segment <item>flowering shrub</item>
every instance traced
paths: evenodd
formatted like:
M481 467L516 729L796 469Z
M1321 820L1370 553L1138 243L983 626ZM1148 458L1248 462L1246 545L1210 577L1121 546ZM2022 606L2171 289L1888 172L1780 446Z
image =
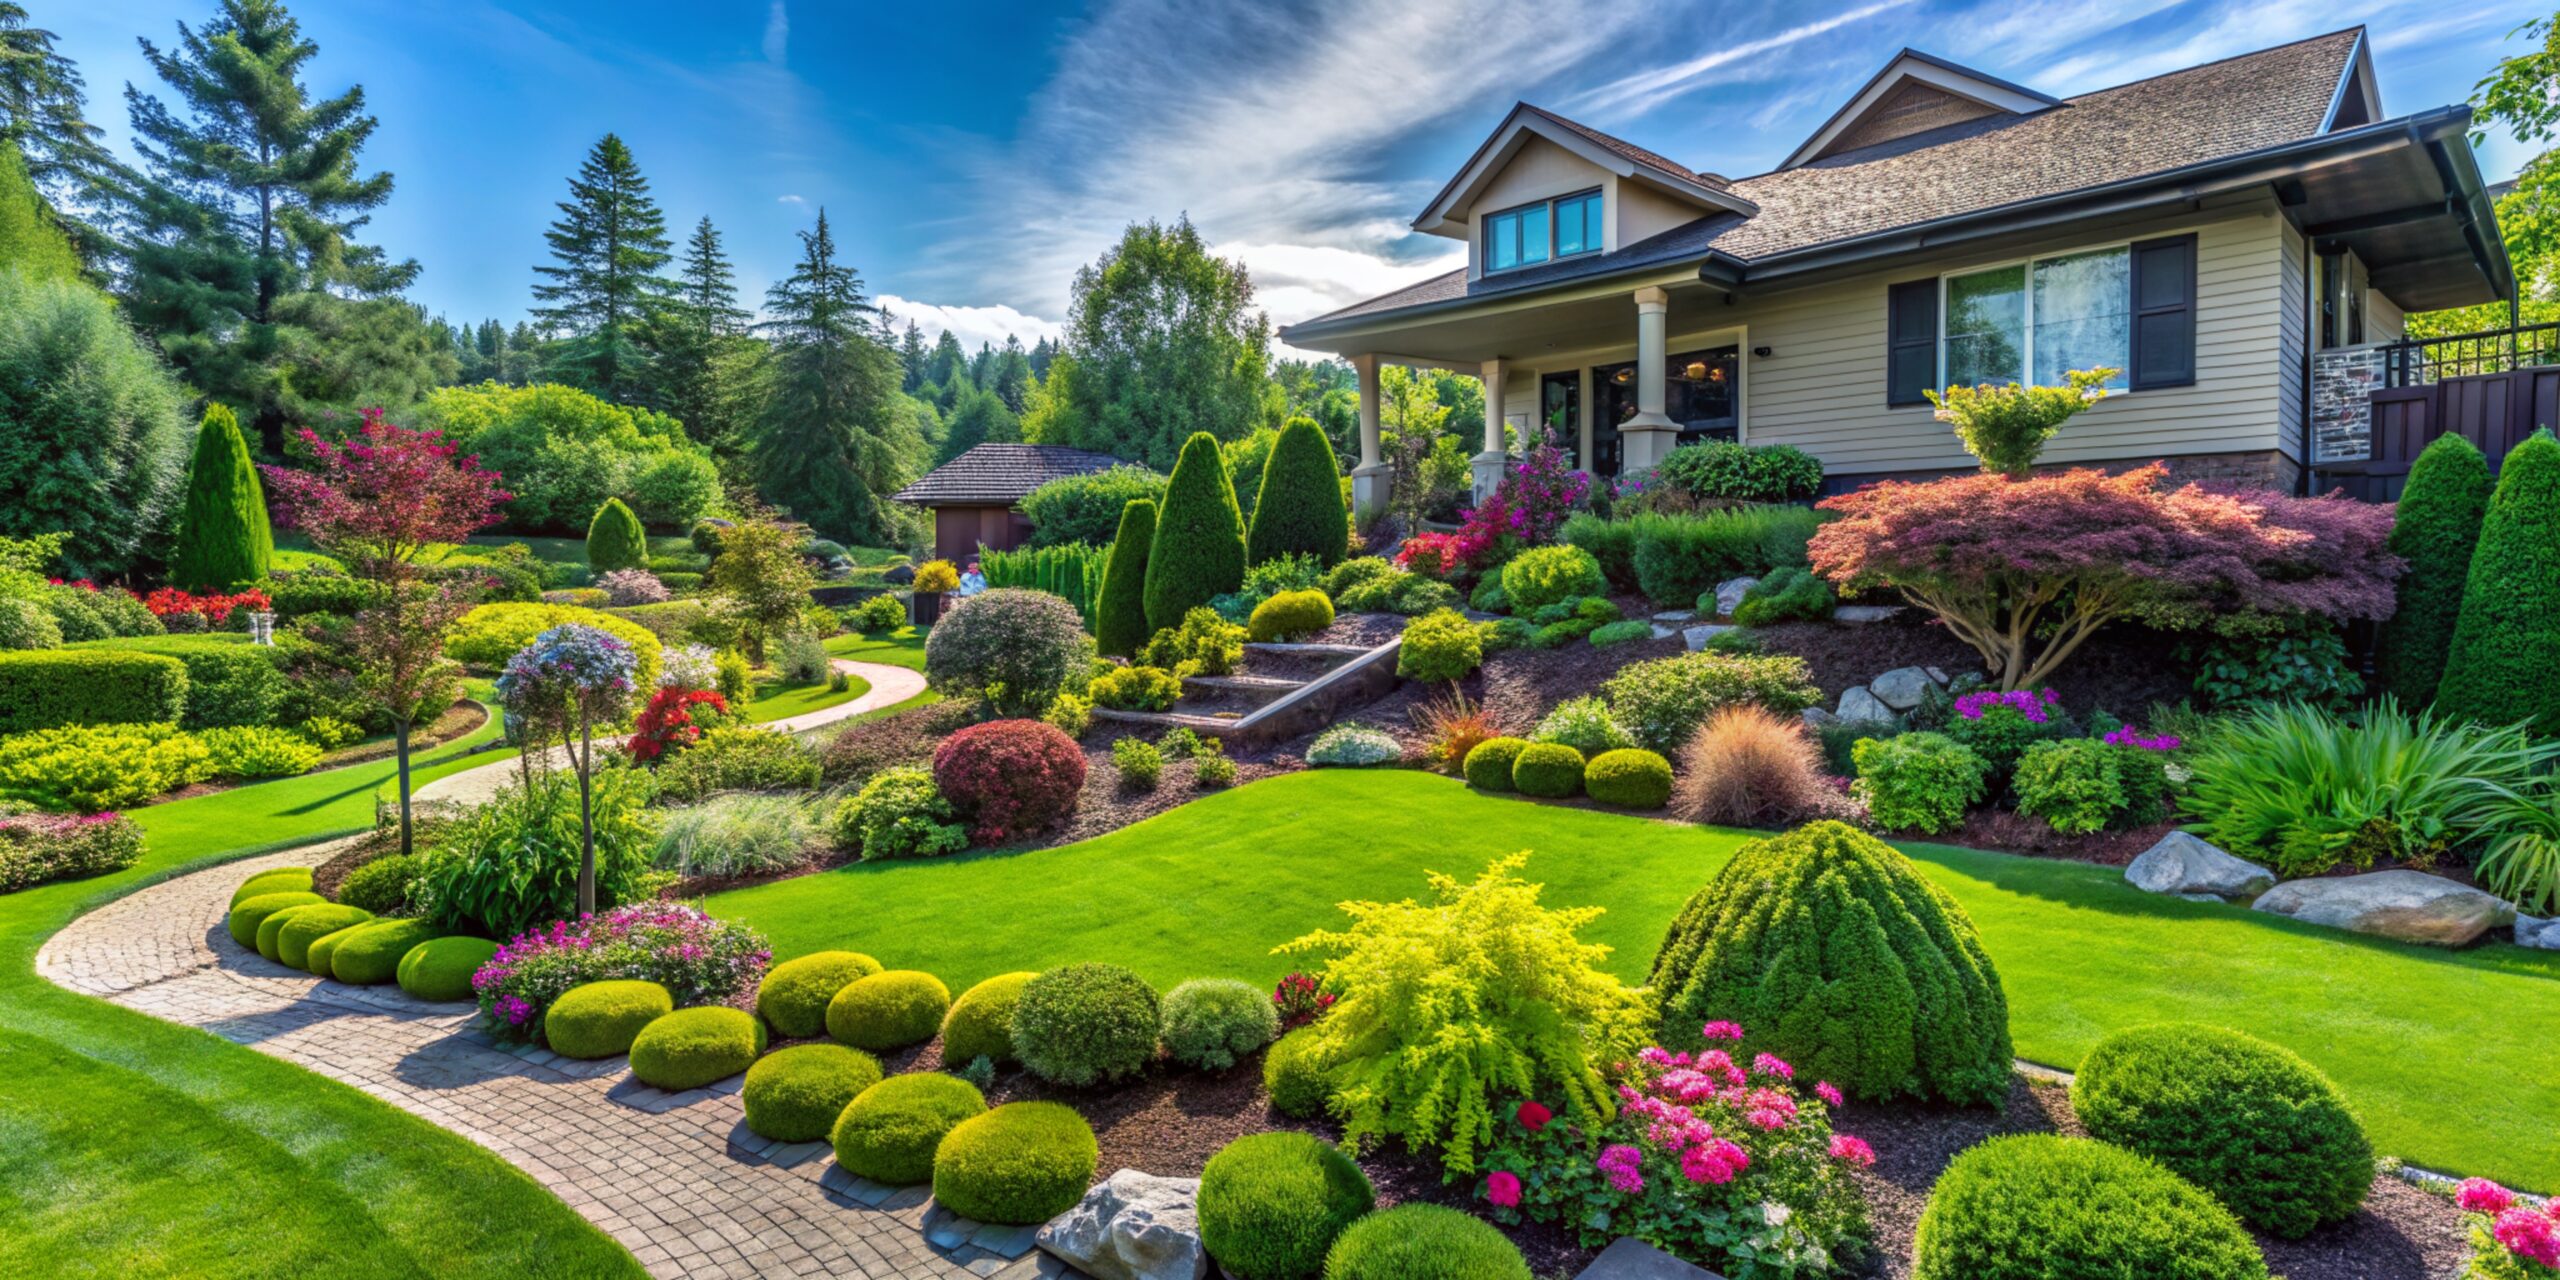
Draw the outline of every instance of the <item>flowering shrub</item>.
M141 828L116 812L77 815L19 814L0 816L0 893L11 892L48 882L121 870L134 865L144 849Z
M720 659L708 645L689 643L664 650L658 680L659 686L689 689L716 689L720 687Z
M2110 745L2130 747L2146 751L2162 753L2178 751L2184 744L2178 736L2167 734L2145 734L2137 726L2125 725L2104 734L2102 740Z
M1946 735L1974 752L1988 766L1994 779L2005 778L2032 743L2070 735L2072 727L2060 711L2058 695L2049 688L2032 693L2025 690L1979 691L1959 695L1953 700L1954 716L1945 729Z
M1278 981L1271 998L1283 1030L1292 1030L1312 1022L1330 1010L1336 998L1334 994L1321 989L1316 979L1302 972L1293 972Z
M1394 559L1396 564L1409 572L1444 581L1463 578L1492 554L1492 540L1463 529L1456 533L1425 532L1413 534L1405 540Z
M706 728L720 726L730 718L729 702L718 693L704 688L688 688L662 682L635 722L635 731L625 746L634 759L646 763L697 742Z
M711 917L693 904L642 902L533 929L514 937L473 974L472 986L485 1022L499 1035L520 1041L532 1041L550 1004L573 987L600 980L633 979L664 985L678 1007L732 1002L756 988L772 956L764 938L751 928Z
M1840 1093L1826 1082L1803 1089L1789 1064L1767 1053L1737 1061L1742 1029L1731 1023L1709 1023L1700 1053L1644 1048L1616 1088L1617 1113L1597 1122L1557 1117L1542 1102L1523 1101L1486 1152L1484 1193L1502 1222L1529 1219L1559 1223L1591 1248L1628 1234L1679 1257L1737 1276L1784 1277L1832 1273L1844 1245L1862 1246L1867 1234L1864 1206L1846 1171L1874 1163L1874 1150L1863 1140L1830 1130L1830 1115Z
M1410 572L1441 581L1462 580L1501 562L1523 547L1536 547L1553 541L1559 528L1588 494L1593 479L1588 473L1570 468L1549 434L1508 471L1482 505L1466 511L1456 533L1419 533L1407 539L1395 560Z
M2459 1280L2549 1280L2560 1275L2560 1200L2546 1200L2538 1209L2502 1186L2483 1178L2470 1178L2459 1184L2455 1204L2463 1211L2471 1231L2473 1253Z
M597 581L613 606L631 606L665 602L672 598L668 589L656 575L643 568L622 568L605 573Z
M235 610L262 612L272 609L272 601L265 591L254 588L234 594L195 594L173 587L163 587L142 598L144 606L167 627L174 630L205 630L226 625Z

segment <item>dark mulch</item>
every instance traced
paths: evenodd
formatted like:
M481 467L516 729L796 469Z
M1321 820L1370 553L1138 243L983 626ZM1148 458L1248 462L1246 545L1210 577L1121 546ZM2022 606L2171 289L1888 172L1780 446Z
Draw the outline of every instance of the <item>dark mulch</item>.
M1883 622L1851 625L1826 622L1791 622L1757 629L1767 652L1803 656L1827 702L1887 671L1906 666L1937 666L1951 677L1983 670L1979 655L1940 624L1913 608ZM2174 703L2191 696L2190 674L2174 658L2176 639L2142 628L2113 628L2094 637L2076 652L2051 683L2065 706L2079 712L2098 707L2132 720L2155 702Z
M2044 819L2004 809L1983 808L1970 811L1960 829L1925 838L1941 843L2040 857L2055 857L2110 866L2125 866L2182 824L2173 820L2119 831L2103 831L2082 836L2057 832Z

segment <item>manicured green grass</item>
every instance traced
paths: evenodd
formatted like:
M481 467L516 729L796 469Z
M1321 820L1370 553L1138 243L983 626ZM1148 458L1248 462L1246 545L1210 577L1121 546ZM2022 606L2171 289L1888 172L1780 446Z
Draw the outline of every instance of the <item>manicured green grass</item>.
M1477 794L1448 779L1402 770L1289 774L1193 802L1149 821L1078 845L1021 853L857 865L713 896L710 909L765 930L781 958L838 946L939 975L956 990L998 973L1093 959L1130 965L1162 988L1194 976L1238 976L1267 984L1302 963L1269 949L1312 929L1340 925L1339 900L1421 897L1428 869L1470 878L1490 859L1525 848L1549 904L1606 906L1586 936L1614 947L1613 970L1641 982L1672 915L1753 833L1692 827ZM2110 1030L2155 1020L2198 1020L2242 1029L2300 1051L2335 1078L2361 1113L2379 1149L2427 1166L2560 1191L2560 1075L2552 1072L2549 1028L2560 1023L2560 956L2500 945L2456 953L2380 942L2222 906L2136 892L2111 868L1916 844L1907 851L1970 911L2006 984L2019 1054L2067 1069Z
M845 690L832 690L826 682L802 684L785 684L778 681L758 685L754 699L747 704L746 713L751 723L762 724L827 708L858 698L869 691L870 683L857 676L852 676Z
M639 1276L628 1253L514 1167L456 1135L353 1089L215 1036L61 990L33 973L32 958L44 939L76 916L138 887L196 867L365 828L393 763L384 761L215 793L135 811L149 838L143 862L122 874L39 887L0 898L0 1222L0 1276ZM412 761L418 782L494 757L461 754L495 734L495 724Z
M881 636L854 632L844 632L825 640L825 647L832 656L899 666L919 671L923 671L925 655L924 648L929 629L906 627Z

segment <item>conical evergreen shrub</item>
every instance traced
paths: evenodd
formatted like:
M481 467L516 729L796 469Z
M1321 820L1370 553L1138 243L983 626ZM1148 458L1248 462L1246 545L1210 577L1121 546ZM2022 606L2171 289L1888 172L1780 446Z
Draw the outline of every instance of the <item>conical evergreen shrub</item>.
M2553 659L2560 651L2560 445L2546 427L2515 448L2505 459L2470 563L2460 612L2435 700L2439 711L2493 725L2528 721L2536 736L2560 735L2560 668Z
M1242 585L1246 556L1243 520L1217 440L1206 432L1195 432L1185 444L1169 481L1149 555L1145 583L1145 610L1149 632L1179 625L1189 609L1206 606L1217 595L1237 590Z
M219 403L209 405L200 424L171 564L171 583L191 592L219 592L245 582L265 582L272 564L273 540L262 485L233 411Z
M1290 419L1283 427L1264 468L1248 541L1248 561L1256 564L1287 554L1313 554L1325 568L1341 561L1348 550L1348 527L1337 461L1318 424L1303 416Z
M1145 595L1149 558L1157 523L1157 507L1152 500L1137 499L1126 502L1106 564L1096 609L1095 626L1099 653L1125 657L1135 655L1152 635L1146 620Z
M635 513L617 497L610 497L594 513L586 539L587 558L592 572L600 575L611 570L645 567L647 559L646 534Z
M1731 1021L1745 1028L1747 1054L1767 1051L1791 1063L1800 1078L1828 1080L1851 1095L1872 1099L1912 1096L1965 1104L1998 1103L2007 1095L2013 1057L2006 1000L1999 978L1962 907L1922 878L1902 854L1872 836L1834 820L1745 844L1716 879L1689 900L1664 939L1648 983L1662 998L1662 1044L1695 1047L1706 1022Z
M2456 626L2471 563L2489 501L2491 478L2484 454L2466 438L2449 432L2425 447L2412 467L2389 538L2389 549L2408 562L2398 586L2396 611L2381 631L2377 664L2384 688L2407 707L2423 709L2435 700Z

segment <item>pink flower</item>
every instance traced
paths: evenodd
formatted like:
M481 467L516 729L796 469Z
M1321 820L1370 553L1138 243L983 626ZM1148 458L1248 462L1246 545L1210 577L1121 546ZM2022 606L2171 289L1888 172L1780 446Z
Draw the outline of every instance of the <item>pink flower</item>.
M1784 1061L1764 1052L1757 1055L1754 1060L1753 1069L1765 1075L1774 1075L1782 1079L1792 1079L1792 1066Z
M1829 1153L1832 1158L1859 1168L1871 1167L1875 1162L1875 1154L1871 1146L1865 1140L1846 1134L1835 1134L1830 1138Z
M2492 1232L2497 1241L2518 1257L2545 1267L2560 1268L2560 1225L2544 1215L2517 1206L2497 1215Z
M1613 1189L1622 1194L1634 1194L1642 1191L1645 1184L1641 1172L1642 1152L1635 1146L1623 1144L1608 1146L1596 1160L1595 1167L1606 1175Z
M1549 1108L1533 1100L1523 1100L1516 1113L1516 1118L1521 1125L1533 1133L1542 1131L1552 1120L1553 1114Z
M1817 1081L1813 1091L1827 1104L1835 1107L1843 1104L1843 1097L1840 1091L1827 1081Z
M1741 1040L1744 1036L1744 1030L1739 1024L1729 1021L1719 1020L1706 1023L1701 1030L1702 1037L1708 1040Z
M1522 1194L1522 1183L1516 1175L1506 1171L1497 1171L1488 1176L1486 1186L1486 1196L1494 1205L1506 1208L1515 1207L1519 1204Z
M2494 1215L2513 1207L2517 1200L2512 1192L2492 1181L2477 1177L2463 1180L2457 1191L2456 1200L2458 1207L2466 1211Z
M1748 1168L1749 1156L1743 1149L1727 1140L1718 1139L1692 1147L1682 1154L1681 1164L1683 1174L1690 1182L1720 1185L1729 1182L1738 1174Z

